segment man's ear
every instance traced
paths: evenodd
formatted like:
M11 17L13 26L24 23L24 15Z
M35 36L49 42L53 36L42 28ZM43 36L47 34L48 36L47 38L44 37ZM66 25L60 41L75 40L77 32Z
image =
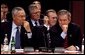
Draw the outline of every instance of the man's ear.
M69 19L69 24L71 21L71 17L67 18Z

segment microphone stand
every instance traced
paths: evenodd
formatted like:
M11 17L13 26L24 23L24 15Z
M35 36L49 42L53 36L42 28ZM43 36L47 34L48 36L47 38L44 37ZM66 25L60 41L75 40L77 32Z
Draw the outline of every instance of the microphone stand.
M48 28L47 33L47 46L48 44L47 48L48 46L47 51L50 52L51 52L50 46L51 48L51 42L49 30L49 26Z

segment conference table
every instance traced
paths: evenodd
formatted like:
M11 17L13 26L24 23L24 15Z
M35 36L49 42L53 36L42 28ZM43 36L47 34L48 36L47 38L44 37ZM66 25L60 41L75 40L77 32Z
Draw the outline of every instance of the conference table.
M85 54L83 52L80 51L69 51L62 48L55 48L54 51L51 50L45 50L44 48L43 50L40 51L40 50L37 49L37 50L33 50L32 48L29 48L29 49L28 48L25 48L25 49L15 49L16 51L15 53L11 53L11 51L1 51L1 54ZM44 50L44 51L43 51Z
M70 53L66 52L68 53L62 52L64 53L53 52L55 53L51 52L18 52L14 53L8 52L1 52L1 54L85 54L80 52L73 53L75 52L68 52Z

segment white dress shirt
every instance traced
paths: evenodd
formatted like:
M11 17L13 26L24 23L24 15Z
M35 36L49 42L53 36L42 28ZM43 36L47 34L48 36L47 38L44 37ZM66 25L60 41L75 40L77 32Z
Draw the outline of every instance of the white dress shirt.
M34 27L35 26L36 26L35 22L37 22L37 25L40 26L39 21L34 21L32 18L31 21Z
M15 41L15 37L17 29L16 27L18 26L13 22L12 23L12 27L11 36L9 44L9 49L11 49L11 44L12 38L13 36ZM19 28L19 32L21 28L21 27L20 25Z
M47 29L48 31L50 28L50 26L45 24L44 25Z
M13 22L12 23L12 27L11 36L9 44L9 51L11 48L11 44L12 38L13 36L15 41L15 37L17 29L16 27L18 26ZM31 38L32 34L33 33L27 33L27 37L30 38ZM19 26L19 30L21 33L20 29L21 31L21 26Z
M0 21L2 22L0 23L7 22L7 19L4 19Z
M63 33L62 31L61 36L64 40L67 34L64 32Z

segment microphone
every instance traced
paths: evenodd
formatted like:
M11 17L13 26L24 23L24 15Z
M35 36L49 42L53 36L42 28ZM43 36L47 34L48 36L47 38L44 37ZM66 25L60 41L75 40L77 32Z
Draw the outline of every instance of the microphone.
M43 47L39 47L39 51L46 52L47 52L47 43L46 39L47 33L46 35L47 31L47 28L43 26L40 26L41 28L42 33L44 42L44 46Z
M48 42L48 48L50 48L50 44L51 42L50 38L50 34L48 30L47 36Z

